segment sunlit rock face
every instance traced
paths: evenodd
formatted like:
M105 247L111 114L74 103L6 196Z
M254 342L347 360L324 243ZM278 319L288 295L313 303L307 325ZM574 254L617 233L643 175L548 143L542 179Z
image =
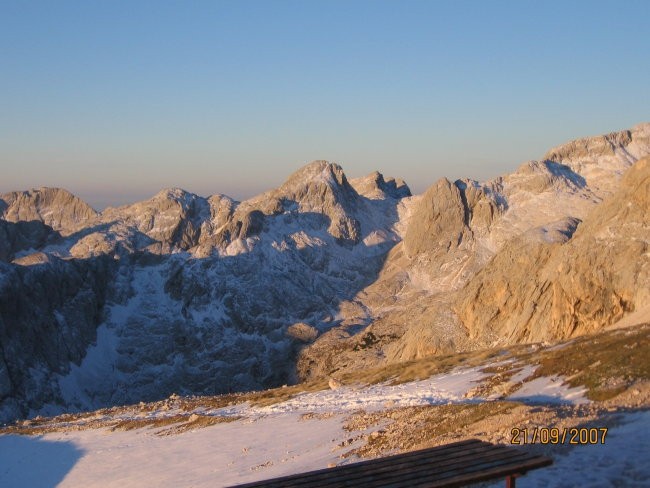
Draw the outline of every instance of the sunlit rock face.
M548 152L540 161L525 162L513 173L484 182L440 179L422 195L402 200L398 228L403 238L390 252L377 279L353 299L339 306L344 320L302 351L298 360L298 373L304 378L462 350L526 341L553 340L594 331L648 304L647 253L645 247L650 239L646 217L650 213L642 200L624 200L632 194L648 194L643 186L631 192L630 185L643 184L644 177L635 163L650 153L650 124L642 124L627 131L573 141ZM604 215L619 207L625 215ZM639 209L635 218L630 208Z
M8 193L0 196L0 214L5 222L24 222L39 221L66 236L84 227L97 216L97 212L80 199L65 190L57 188L42 188L26 191Z
M644 158L636 163L626 172L618 189L593 210L578 227L572 238L564 243L553 244L521 238L510 242L467 286L457 306L459 316L471 335L478 338L489 335L502 341L545 341L565 338L595 331L620 319L625 313L650 303L650 255L649 251L650 225L650 158Z
M241 203L221 194L205 198L177 188L165 189L146 201L98 212L64 190L44 189L0 195L0 421L38 414L158 399L173 394L210 394L275 386L307 378L336 375L349 370L490 345L564 338L597 330L649 302L648 281L647 160L637 161L650 153L650 124L642 124L628 131L574 141L549 152L542 160L524 163L514 173L487 181L438 179L423 195L412 196L405 182L376 173L349 181L339 165L315 160L291 175L283 185Z

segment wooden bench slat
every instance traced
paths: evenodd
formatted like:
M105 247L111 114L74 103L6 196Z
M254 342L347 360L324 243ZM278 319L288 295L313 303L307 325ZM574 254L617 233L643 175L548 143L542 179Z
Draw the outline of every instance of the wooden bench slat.
M411 486L422 488L448 488L461 487L471 482L473 483L505 477L514 474L522 475L531 470L551 465L553 461L549 458L545 458L540 456L536 459L532 459L517 466L514 471L512 467L502 466L498 466L473 473L460 474L452 478L431 483L423 483Z
M398 476L399 484L391 485L392 479L387 478L384 485L382 480L377 480L377 484L365 485L374 487L393 486L402 486L411 488L417 484L421 480L422 486L430 487L439 486L447 486L455 478L460 475L468 475L467 481L478 481L482 480L482 474L489 470L497 469L508 474L523 472L530 469L528 462L535 461L523 453L519 455L503 452L492 456L488 459L484 459L479 463L469 465L466 463L460 463L450 469L446 469L441 471L434 468L415 471L410 471Z
M327 483L336 483L338 479L346 479L354 481L363 479L366 482L374 482L378 480L389 480L395 477L402 479L411 479L410 474L433 476L442 476L449 471L468 464L477 462L477 459L493 460L505 459L509 457L522 457L520 453L503 452L499 450L496 450L488 457L481 453L463 453L462 457L452 458L443 463L438 463L438 459L433 459L421 458L417 464L402 463L385 467L381 470L369 469L364 469L349 475L338 475L332 473L324 486L328 486ZM346 486L345 483L340 486Z
M434 461L418 466L414 469L400 469L379 473L373 471L360 473L355 476L339 477L334 476L329 479L318 481L318 486L326 487L367 486L377 487L388 486L403 486L410 487L413 483L424 477L430 480L446 479L456 476L459 470L464 472L467 465L468 459L466 458L460 462L450 466L438 467ZM508 459L512 462L518 462L523 460L524 456L510 453L501 452L493 455L480 464L481 469L499 465L503 466L505 461L507 467ZM284 486L289 487L300 486L285 482Z
M494 445L476 440L469 440L432 448L330 468L322 469L306 473L290 475L284 477L238 485L237 488L268 487L266 488L335 487L410 487L458 486L471 481L481 481L511 474L521 474L530 469L546 466L552 463L551 459L540 456L534 456L510 447Z
M293 486L308 485L320 480L330 480L334 475L350 477L365 471L380 472L393 471L396 463L405 463L413 465L423 464L427 465L431 464L432 453L435 453L436 463L456 459L460 456L470 459L486 448L496 448L494 446L477 441L472 443L454 446L450 449L439 450L438 448L433 448L405 453L366 461L358 462L333 468L327 468L300 474L289 475L284 477L270 480L264 483L254 482L238 486L238 488L249 488L263 486L271 488L286 486L288 482Z
M356 472L362 464L368 467L377 467L377 465L384 465L393 463L397 458L408 459L426 458L430 463L430 455L435 454L437 460L439 454L442 460L449 456L457 456L458 452L462 452L469 448L475 448L481 446L489 445L473 438L472 440L458 442L424 450L412 451L406 453L368 460L340 466L333 468L325 468L305 473L290 475L280 478L269 480L263 486L272 486L269 482L277 483L277 486L282 486L283 481L294 477L309 478L325 475L324 478L330 478L335 470L344 473ZM258 486L262 486L261 482L251 482L240 485L235 485L239 488L246 488Z

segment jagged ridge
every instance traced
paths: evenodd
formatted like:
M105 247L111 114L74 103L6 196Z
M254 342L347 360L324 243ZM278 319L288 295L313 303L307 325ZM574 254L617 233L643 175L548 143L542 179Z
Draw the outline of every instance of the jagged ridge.
M630 202L648 213L634 195L648 191L646 186L636 187L637 165L620 185L620 177L641 155L650 154L650 124L642 124L627 132L565 145L540 161L525 162L515 173L484 182L442 179L421 196L411 197L407 185L376 173L349 182L340 166L318 160L297 171L280 187L241 203L221 194L205 198L177 189L163 190L149 200L97 213L64 190L17 192L0 198L0 267L0 285L4 299L0 306L0 420L59 409L80 409L159 398L172 393L210 393L273 386L301 378L502 342L548 340L589 332L626 314L648 298L646 256L648 222L626 208ZM588 278L591 265L604 270L597 280ZM636 238L627 243L622 236L634 230ZM642 267L630 267L629 260L639 257ZM54 290L58 274L65 290ZM627 214L615 213L618 204Z

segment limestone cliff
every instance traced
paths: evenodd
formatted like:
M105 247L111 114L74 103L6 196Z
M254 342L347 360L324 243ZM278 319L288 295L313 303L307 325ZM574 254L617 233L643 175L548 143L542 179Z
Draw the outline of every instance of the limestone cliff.
M335 370L350 369L507 342L553 340L598 329L641 305L648 288L643 272L633 277L633 269L645 262L644 246L648 241L648 226L640 217L630 226L621 216L605 217L605 212L622 205L632 182L641 178L637 167L621 182L621 177L639 158L650 154L650 124L641 124L630 130L573 141L548 152L541 160L523 163L514 173L481 183L471 180L440 180L422 195L402 200L399 226L403 240L391 250L376 281L362 291L340 313L346 319L302 351L297 366L302 377L326 375ZM596 231L595 227L609 219L623 226L617 230L608 223L608 231ZM620 187L623 193L607 198ZM628 227L636 229L627 240ZM601 237L590 240L590 233ZM633 287L638 291L630 298Z
M457 302L456 311L471 337L500 342L545 341L561 339L595 331L616 321L625 314L650 302L650 158L644 158L629 169L623 178L619 189L594 209L579 226L572 239L565 243L551 244L529 240L526 235L510 242L481 271L465 288Z
M9 222L20 222L39 221L66 235L70 234L88 225L96 218L97 212L80 199L65 190L57 188L41 188L28 191L6 193L0 196L0 217Z

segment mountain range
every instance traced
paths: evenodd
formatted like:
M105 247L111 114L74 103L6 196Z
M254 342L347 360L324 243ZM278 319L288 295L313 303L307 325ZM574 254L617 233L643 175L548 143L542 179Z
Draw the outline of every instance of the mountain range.
M24 417L162 399L172 394L213 394L270 387L410 359L504 345L562 340L650 316L650 122L625 131L576 140L552 149L539 160L526 162L511 174L486 181L440 179L421 195L413 196L405 182L376 173L350 180L339 165L315 160L290 176L283 185L241 203L221 194L204 198L177 188L163 190L149 200L98 212L64 189L43 188L0 195L0 423Z

